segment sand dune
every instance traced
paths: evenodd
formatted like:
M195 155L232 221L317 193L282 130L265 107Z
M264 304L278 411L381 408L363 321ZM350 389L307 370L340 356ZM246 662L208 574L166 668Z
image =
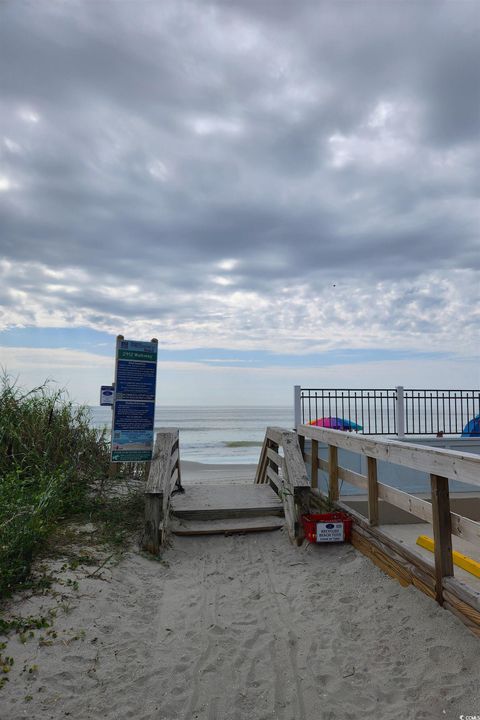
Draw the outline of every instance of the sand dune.
M14 637L4 652L16 657L11 679L1 692L0 720L65 718L119 720L338 720L363 718L436 720L480 713L479 676L479 643L455 617L412 588L403 589L348 545L292 547L283 531L245 536L174 538L161 563L133 552L99 578L83 579L68 613L58 612L55 626L58 634L52 645L40 646L36 637L23 645ZM52 598L36 598L14 610L27 614L52 605ZM29 675L28 668L34 664L39 668ZM83 631L85 637L68 641Z

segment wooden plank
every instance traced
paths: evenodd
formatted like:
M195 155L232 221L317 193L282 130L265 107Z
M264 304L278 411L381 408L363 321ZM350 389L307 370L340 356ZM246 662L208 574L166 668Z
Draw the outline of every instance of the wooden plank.
M427 501L405 492L382 483L378 483L378 494L379 498L428 522L432 523L432 505Z
M280 478L277 472L274 471L272 467L268 466L266 472L267 479L274 483L277 488L279 488L281 484Z
M378 507L378 492L377 469L377 462L375 458L367 457L368 475L368 517L370 525L374 526L378 525L379 516Z
M283 431L281 446L283 447L284 457L283 465L285 472L288 477L288 481L291 486L310 486L306 472L305 465L300 450L296 433L288 431Z
M161 525L163 517L163 495L160 493L145 494L145 511L144 530L142 542L142 547L149 552L158 556L162 539L161 534Z
M367 489L368 485L367 476L361 474L342 467L338 465L338 478L346 482L362 489ZM325 462L326 467L324 468L328 471L329 467L328 463Z
M471 620L468 616L461 611L458 604L454 605L446 600L443 605L444 608L447 609L459 618L468 628L476 637L480 638L480 626L476 623Z
M177 464L179 460L179 450L177 449L171 454L170 461L170 466L173 473L173 470Z
M266 433L263 443L257 468L254 484L263 484L267 482L266 471L268 464L267 452L269 441Z
M169 482L171 475L171 460L172 446L178 439L178 429L174 428L161 428L157 433L150 471L146 487L146 493L164 492Z
M443 588L456 596L461 600L469 605L480 613L480 592L472 587L471 587L464 582L454 577L447 577L443 579Z
M333 502L337 501L339 496L338 481L338 474L339 470L338 465L338 448L334 445L328 445L329 469L329 500Z
M319 469L323 471L328 472L329 468L329 465L328 460L324 460L323 458L319 457L318 460L318 465Z
M184 487L185 493L172 496L172 511L178 517L183 517L187 519L216 519L264 515L280 515L284 512L282 502L269 485L261 484L240 485L231 484L227 485L193 485Z
M172 519L171 529L172 533L178 535L190 536L220 534L228 535L238 533L275 531L285 526L285 519L277 516L263 516L256 518L249 517L237 519L225 519L201 521L187 520L176 518Z
M318 488L318 440L312 440L311 443L311 488Z
M451 512L452 533L459 537L474 543L478 544L480 540L480 523L453 512Z
M268 426L266 432L266 437L271 441L275 443L281 447L282 443L283 434L288 431L280 427L274 427Z
M432 474L431 479L432 501L432 520L435 548L434 547L435 563L436 587L436 599L441 605L443 602L443 578L453 576L454 570L452 552L451 525L448 480L447 478Z
M271 468L273 462L273 470L278 473L278 468L283 466L283 458L276 451L271 448L267 448L267 456L271 463L270 466Z
M305 460L305 440L304 436L298 435L297 436L297 437L301 453Z
M395 552L405 557L411 563L422 570L425 574L434 578L435 574L434 565L428 561L418 553L402 544L382 530L381 526L377 527L370 526L367 519L342 501L338 501L335 506L351 515L360 528L370 536L375 537L388 546Z
M282 498L287 527L290 539L299 545L303 540L303 528L299 520L299 509L296 503L296 488L306 488L310 489L310 484L306 472L305 465L298 441L298 437L295 432L287 431L283 431L281 435L281 442L278 444L282 446L284 458L282 483L280 494ZM297 495L297 499L301 496Z
M377 528L367 527L363 527L356 523L354 526L355 537L359 537L367 541L369 548L375 548L384 555L384 564L395 563L400 564L410 575L410 582L431 598L435 599L435 581L433 576L434 570L433 566L428 565L425 573L425 563L421 557L406 551L405 547L396 541L382 533ZM406 576L402 572L404 579Z
M301 425L297 432L307 438L316 440L371 457L429 473L434 474L474 485L480 486L480 456L474 454L439 448L432 448L396 440L384 439L372 439L365 436L340 431L305 425Z

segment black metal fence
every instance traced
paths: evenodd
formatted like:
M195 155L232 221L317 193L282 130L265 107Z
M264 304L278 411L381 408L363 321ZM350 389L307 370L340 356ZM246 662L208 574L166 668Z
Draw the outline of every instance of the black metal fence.
M461 434L468 423L480 413L480 391L470 390L433 390L403 389L405 414L404 426L406 435ZM480 438L480 435L477 424L477 433Z
M398 387L387 389L345 389L299 388L299 398L297 413L302 424L307 424L316 422L339 429L351 430L367 435L460 435L470 420L480 414L480 390L452 390L406 389ZM480 438L479 426L475 427Z

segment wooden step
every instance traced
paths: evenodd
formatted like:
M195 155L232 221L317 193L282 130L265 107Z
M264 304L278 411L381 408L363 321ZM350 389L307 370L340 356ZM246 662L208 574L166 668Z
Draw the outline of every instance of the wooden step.
M250 517L200 521L198 520L187 520L179 518L172 518L171 530L175 535L190 536L222 534L226 535L244 533L273 531L280 529L285 525L285 519L277 516L265 516L261 517Z
M276 493L267 485L257 485L252 483L243 485L236 484L220 485L184 485L185 493L172 496L172 509L174 516L190 520L210 520L271 515L283 516L283 505Z

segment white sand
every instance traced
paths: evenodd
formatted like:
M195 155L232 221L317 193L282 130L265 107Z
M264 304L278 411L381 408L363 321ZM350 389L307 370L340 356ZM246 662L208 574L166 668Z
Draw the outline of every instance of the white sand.
M248 484L253 483L258 465L252 464L210 464L181 460L181 478L183 484L214 484L231 483Z
M73 718L77 720L313 720L406 720L458 719L460 715L480 714L479 673L480 643L453 615L413 588L403 589L349 545L292 547L284 531L272 533L225 537L174 538L161 563L135 552L103 573L103 579L81 579L78 593L64 585L62 592L71 599L64 613L60 598L36 598L13 607L18 614L39 613L59 603L54 626L58 634L51 646L39 646L40 630L24 646L13 636L3 652L16 658L9 682L0 692L0 720ZM84 630L84 639L72 639Z

